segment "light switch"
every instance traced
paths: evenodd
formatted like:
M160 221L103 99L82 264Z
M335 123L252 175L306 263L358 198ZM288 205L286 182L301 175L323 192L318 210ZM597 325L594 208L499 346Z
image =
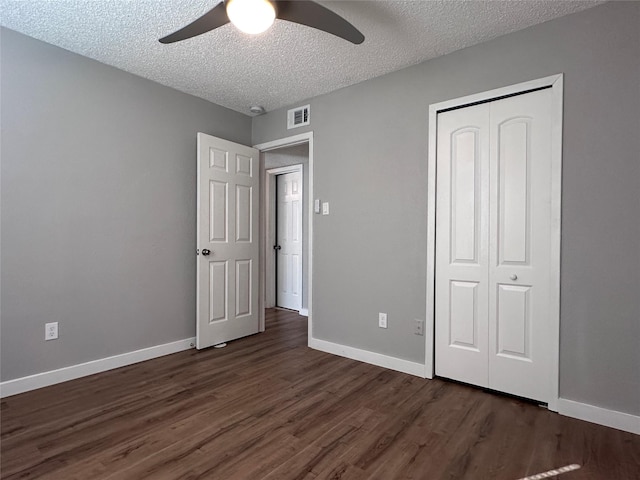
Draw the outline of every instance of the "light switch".
M323 202L322 205L322 215L329 215L329 202Z
M314 211L317 215L318 214L321 212L321 203L320 199L315 199L314 204Z

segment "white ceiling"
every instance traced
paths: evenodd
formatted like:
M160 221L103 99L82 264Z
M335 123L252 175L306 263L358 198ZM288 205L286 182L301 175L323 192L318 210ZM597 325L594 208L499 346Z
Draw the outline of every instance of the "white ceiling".
M230 24L198 37L170 45L159 44L158 39L187 24L213 7L220 0L0 0L0 24L33 37L246 114L250 105L262 105L269 111L384 74L551 19L588 8L603 2L580 0L467 1L337 1L321 3L343 16L363 32L366 38L363 44L355 45L318 30L278 20L269 31L254 37L240 33Z

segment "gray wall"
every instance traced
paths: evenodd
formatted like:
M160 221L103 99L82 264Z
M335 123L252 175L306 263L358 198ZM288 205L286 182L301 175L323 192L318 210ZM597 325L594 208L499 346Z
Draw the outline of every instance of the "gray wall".
M428 104L554 74L565 72L563 170L560 393L561 397L634 414L640 414L640 134L640 2L609 3L521 31L391 74L297 104L311 103L311 125L295 132L314 130L314 196L331 202L331 215L314 218L313 332L315 337L418 362L424 361L424 338L413 335L413 318L425 318ZM253 119L253 144L292 135L286 128L286 108ZM388 312L389 330L377 328L377 312Z
M303 166L303 201L302 205L303 227L303 247L302 251L303 259L302 292L302 309L308 308L308 227L309 206L308 204L309 184L309 148L308 144L294 145L296 146L286 147L262 153L263 161L262 166L263 172L261 176L263 180L267 177L264 171L274 168L302 164ZM264 192L264 183L261 186Z
M1 29L1 132L2 136L1 195L1 347L2 381L195 336L196 133L200 131L250 145L251 118L8 30ZM58 320L61 335L58 341L44 342L44 323Z

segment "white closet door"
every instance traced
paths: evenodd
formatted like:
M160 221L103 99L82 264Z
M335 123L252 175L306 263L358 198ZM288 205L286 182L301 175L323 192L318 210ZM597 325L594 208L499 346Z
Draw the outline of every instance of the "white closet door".
M551 274L551 90L547 89L438 114L436 237L436 374L442 376L520 396L546 402L550 399L551 350L549 341L552 327L548 308L554 282Z
M497 390L545 402L549 400L550 348L551 328L549 312L550 290L555 283L551 277L551 88L535 92L516 96L491 103L490 160L491 184L489 297L489 352L490 388Z
M436 364L436 374L442 376L486 387L488 383L488 241L489 123L489 105L485 104L448 112L438 115L437 157L436 265Z

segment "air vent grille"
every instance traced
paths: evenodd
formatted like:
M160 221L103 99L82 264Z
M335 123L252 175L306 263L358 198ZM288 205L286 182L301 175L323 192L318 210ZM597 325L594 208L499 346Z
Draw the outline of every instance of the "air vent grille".
M294 108L295 109L288 110L287 121L287 128L290 129L311 124L310 123L310 105L306 105L306 106Z

